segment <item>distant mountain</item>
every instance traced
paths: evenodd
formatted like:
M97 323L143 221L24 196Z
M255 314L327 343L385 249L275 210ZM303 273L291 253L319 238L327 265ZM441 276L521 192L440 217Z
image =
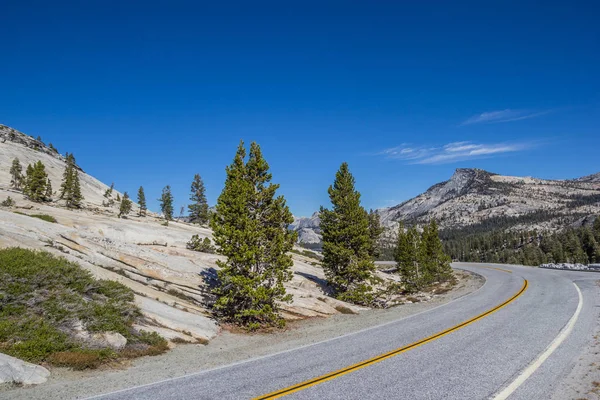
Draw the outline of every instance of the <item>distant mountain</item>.
M449 180L434 185L422 194L393 207L378 209L382 224L390 229L396 226L398 222L421 224L434 217L443 229L456 229L474 225L481 225L505 229L526 230L536 229L554 231L565 227L586 216L600 213L600 173L572 180L547 180L528 177L503 176L479 169L470 169L458 168ZM313 242L318 234L318 215L314 214L309 218L297 218L294 225L302 237L310 237Z
M321 233L319 224L320 224L319 212L315 212L311 217L294 217L294 222L289 227L289 228L298 232L298 242L306 244L315 244L320 243L321 239L320 233Z

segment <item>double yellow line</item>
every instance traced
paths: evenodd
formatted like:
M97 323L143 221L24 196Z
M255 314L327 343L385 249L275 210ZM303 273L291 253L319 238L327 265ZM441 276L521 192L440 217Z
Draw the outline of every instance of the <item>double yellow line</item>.
M369 366L400 354L440 338L471 324L499 310L515 300L527 290L529 281L525 280L520 290L509 299L489 310L457 325L428 337L408 345L377 356L349 366L295 385L273 392L257 397L253 400L275 399L282 397L339 377Z

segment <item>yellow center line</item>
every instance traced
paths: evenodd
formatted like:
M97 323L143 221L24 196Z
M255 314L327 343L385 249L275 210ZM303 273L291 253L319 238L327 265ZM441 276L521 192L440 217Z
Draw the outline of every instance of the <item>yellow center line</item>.
M508 273L512 273L512 271L510 270L500 268L489 266L477 266L483 268L492 269Z
M457 325L413 343L391 351L335 371L280 390L257 397L253 400L275 399L282 397L339 377L382 361L408 351L425 344L440 338L475 322L499 310L515 300L525 292L528 287L528 281L525 279L523 285L520 290L509 299L489 310Z

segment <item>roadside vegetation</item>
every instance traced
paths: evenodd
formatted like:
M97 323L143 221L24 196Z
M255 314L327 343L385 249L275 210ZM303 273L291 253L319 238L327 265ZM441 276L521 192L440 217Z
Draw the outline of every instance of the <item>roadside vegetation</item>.
M134 294L129 288L117 282L105 280L97 280L76 264L54 256L49 253L18 248L0 249L0 352L31 362L70 367L77 369L95 368L104 363L120 359L159 354L168 349L167 342L157 334L133 330L133 323L143 317L134 302ZM86 334L118 333L128 340L126 346L118 351L100 343L81 338L81 329Z

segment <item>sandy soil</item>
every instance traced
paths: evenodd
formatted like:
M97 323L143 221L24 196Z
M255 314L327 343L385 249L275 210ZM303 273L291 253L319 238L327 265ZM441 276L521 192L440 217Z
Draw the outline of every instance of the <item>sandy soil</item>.
M384 310L366 310L354 315L340 314L327 318L315 318L288 323L286 330L273 333L248 334L225 331L207 345L180 345L164 355L153 357L147 357L133 361L130 365L116 365L99 370L78 372L62 368L51 368L52 375L48 382L39 386L18 388L5 386L0 386L0 399L34 399L55 400L82 398L102 393L176 377L302 346L318 342L402 318L428 310L469 294L481 287L484 281L480 276L459 271L459 284L452 290L447 293L435 296L430 301L403 305Z

